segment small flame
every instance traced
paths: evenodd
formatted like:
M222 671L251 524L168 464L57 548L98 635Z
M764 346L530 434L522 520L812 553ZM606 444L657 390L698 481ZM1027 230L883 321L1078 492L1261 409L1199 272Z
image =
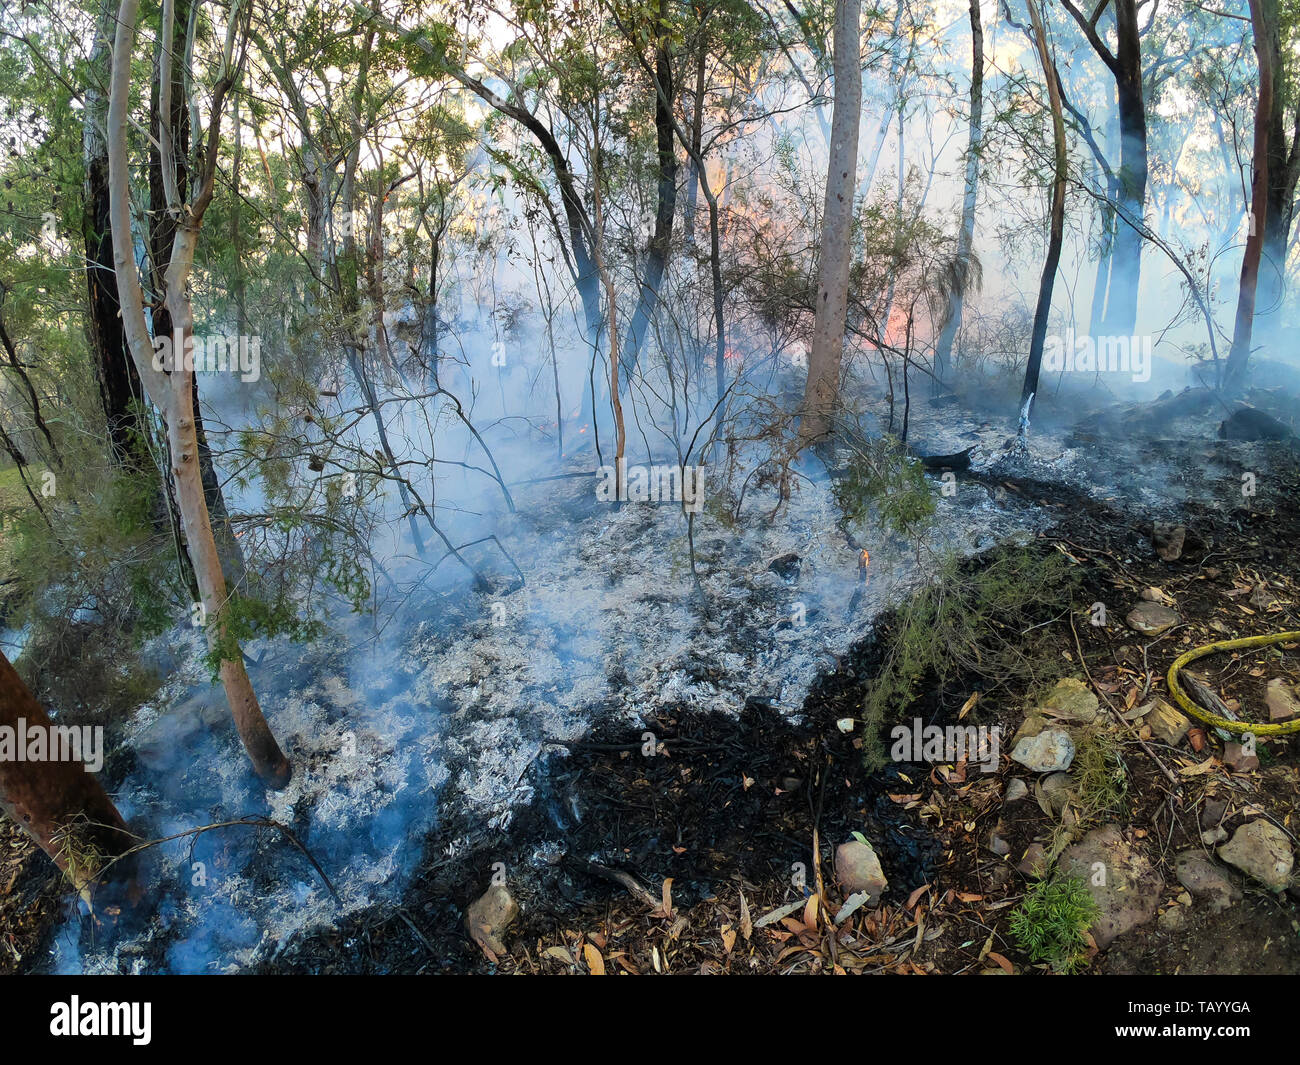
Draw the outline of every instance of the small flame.
M869 553L866 549L860 550L860 557L859 562L860 568L865 569L869 564L870 558Z

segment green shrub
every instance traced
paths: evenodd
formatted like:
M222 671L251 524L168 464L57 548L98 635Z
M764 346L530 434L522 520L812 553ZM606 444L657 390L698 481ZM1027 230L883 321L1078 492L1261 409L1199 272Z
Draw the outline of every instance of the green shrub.
M1034 884L1010 917L1010 928L1017 945L1033 961L1047 961L1059 972L1074 972L1084 964L1088 944L1085 935L1098 913L1097 905L1083 880L1077 877L1055 877Z
M968 675L989 687L1018 674L1040 679L1056 667L1040 647L1043 630L1032 628L1048 610L1067 605L1079 578L1058 552L1044 553L1025 547L1007 547L965 563L952 554L938 560L932 580L899 609L887 634L888 649L865 697L863 715L869 740L863 747L869 771L884 764L884 752L877 738L881 725L892 716L900 718L916 698L924 681L941 687L961 675Z

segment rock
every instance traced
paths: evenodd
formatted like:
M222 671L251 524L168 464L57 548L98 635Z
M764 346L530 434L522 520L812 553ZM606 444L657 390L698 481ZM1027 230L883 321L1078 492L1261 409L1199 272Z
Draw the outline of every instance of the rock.
M1046 729L1034 736L1024 738L1016 743L1011 755L1012 759L1034 772L1045 773L1068 769L1075 755L1075 744L1069 733L1059 729Z
M1038 736L1048 725L1050 721L1035 711L1027 715L1012 739L1013 748L1023 739Z
M1077 678L1064 678L1057 683L1040 708L1040 712L1047 716L1065 720L1085 723L1093 721L1097 716L1099 705L1098 698L1088 686Z
M519 910L517 904L504 885L492 885L481 897L471 904L467 911L465 921L467 931L471 938L484 952L492 962L497 956L505 954L506 949L500 937L504 931L517 917Z
M1024 875L1036 879L1041 879L1048 874L1050 866L1045 849L1041 843L1034 842L1028 847L1016 868Z
M1213 846L1224 841L1228 838L1228 832L1220 826L1214 827L1201 833L1202 842L1207 846Z
M1008 781L1003 801L1012 802L1020 800L1024 798L1028 795L1028 787L1024 781L1018 778L1013 778Z
M1248 441L1263 440L1285 441L1293 438L1293 434L1283 423L1262 411L1248 406L1241 406L1219 425L1219 439Z
M1242 892L1222 868L1201 852L1196 850L1186 850L1176 855L1174 863L1175 874L1178 880L1192 895L1205 897L1212 912L1221 912L1242 898Z
M1181 557L1185 542L1187 530L1184 526L1155 523L1153 531L1152 541L1160 558L1165 561L1175 561Z
M1104 949L1118 936L1153 919L1158 908L1164 882L1154 865L1139 848L1122 837L1117 825L1107 825L1092 830L1062 854L1058 866L1062 874L1077 876L1084 881L1098 906L1099 913L1090 930L1099 949Z
M1233 741L1225 743L1224 763L1233 773L1247 773L1258 769L1260 764L1257 754L1247 752L1241 743Z
M1157 699L1152 703L1142 721L1150 727L1152 735L1171 746L1178 746L1186 735L1191 724L1190 720L1177 709L1163 700Z
M1138 602L1127 614L1126 621L1130 628L1149 636L1155 636L1166 631L1181 620L1179 615L1172 609L1161 604L1143 600Z
M1218 848L1218 855L1226 862L1278 893L1286 888L1295 863L1288 836L1270 821L1259 819L1240 826L1233 834L1231 841Z
M1071 797L1073 786L1073 781L1069 774L1064 772L1056 772L1041 778L1039 785L1041 789L1041 801L1047 804L1047 813L1056 818L1060 818L1067 806Z
M986 844L987 849L992 853L1000 857L1004 857L1009 854L1011 849L1010 844L999 834L1006 830L1000 820L997 825L990 831Z
M797 553L791 552L778 556L768 562L767 569L787 581L794 581L799 577L801 568L801 558Z
M1202 822L1211 825L1218 825L1222 820L1227 808L1227 801L1219 799L1207 799L1202 812Z
M887 886L887 881L876 853L870 844L856 840L839 845L836 851L835 860L836 876L846 895L865 892L874 900L879 898Z
M1159 915L1157 923L1161 930L1168 933L1176 933L1182 930L1186 924L1186 917L1181 907L1174 906Z
M1281 678L1274 678L1268 682L1266 693L1266 701L1269 711L1271 721L1285 721L1293 718L1300 714L1300 701L1291 687Z

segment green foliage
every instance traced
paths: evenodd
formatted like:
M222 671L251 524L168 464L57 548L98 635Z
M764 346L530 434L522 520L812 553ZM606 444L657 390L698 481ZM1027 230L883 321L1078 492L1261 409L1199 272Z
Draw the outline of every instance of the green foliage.
M1058 553L1041 554L1025 547L1001 548L964 565L955 555L938 560L933 579L899 610L887 633L888 650L864 701L865 734L875 742L864 744L864 757L869 771L880 767L885 758L876 734L891 714L901 717L917 697L923 680L941 687L963 673L991 685L1018 673L1041 674L1048 667L1032 631L1027 631L1043 611L1043 604L1068 602L1078 578Z
M1017 944L1033 961L1047 961L1060 972L1073 972L1080 968L1086 959L1087 940L1083 936L1097 916L1098 908L1084 881L1077 877L1055 877L1039 882L1030 887L1021 903L1011 914L1010 927Z
M1076 753L1072 772L1081 807L1081 821L1085 823L1097 821L1121 812L1128 788L1127 770L1114 734L1106 728L1095 724L1081 731L1076 742Z
M894 437L885 437L856 446L845 475L834 483L833 494L847 524L858 524L866 521L874 509L881 527L915 542L926 533L935 512L934 494L925 479L921 463L907 456L899 442Z

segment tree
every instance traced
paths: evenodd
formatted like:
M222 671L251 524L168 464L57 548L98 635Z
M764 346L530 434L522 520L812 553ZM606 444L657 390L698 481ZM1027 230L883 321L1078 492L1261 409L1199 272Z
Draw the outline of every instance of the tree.
M136 460L144 428L139 422L135 402L142 398L139 377L130 356L123 328L113 264L112 237L109 220L109 188L104 123L107 101L103 85L97 80L108 66L112 45L113 0L103 0L95 31L89 65L90 75L85 92L83 148L85 162L83 232L86 255L86 276L88 299L87 324L93 362L96 370L109 437L117 457L122 460Z
M1253 141L1250 227L1243 256L1232 344L1228 356L1224 386L1229 393L1239 391L1244 384L1250 354L1261 259L1266 230L1270 191L1270 136L1274 89L1275 61L1279 48L1277 41L1277 0L1249 0L1259 74L1259 84Z
M45 760L28 760L27 753L31 748L0 753L0 808L44 850L80 892L101 873L105 860L123 853L134 841L124 821L102 786L81 761L51 759L56 728L4 654L0 651L0 728L14 745L40 734Z
M936 345L934 364L936 378L941 382L949 371L952 348L960 326L965 292L971 271L971 259L979 178L979 155L981 150L983 89L984 43L979 0L969 0L969 15L972 43L972 77L970 89L969 139L965 164L965 179L962 214L955 260L956 277L947 317Z
M1143 84L1141 41L1138 14L1143 0L1100 0L1090 15L1086 15L1070 0L1061 0L1115 80L1121 145L1119 174L1121 215L1141 222L1144 213L1148 175L1147 134ZM1117 222L1108 282L1105 326L1110 335L1132 335L1136 321L1143 237L1136 225ZM1113 12L1116 40L1114 53L1098 31L1098 22L1109 6Z
M161 176L176 223L160 296L176 336L182 340L183 351L173 353L171 370L154 367L155 350L145 315L142 284L135 260L131 218L128 140L132 58L139 16L139 0L121 0L112 58L107 133L111 227L123 324L133 360L148 397L160 413L166 428L178 507L203 607L210 646L219 661L219 672L239 735L259 776L271 787L284 787L292 772L264 717L228 624L229 595L204 492L195 426L193 368L182 357L193 337L194 316L188 284L204 213L212 201L217 165L223 103L240 74L243 56L235 56L241 18L238 0L230 8L223 49L218 66L202 156L188 199L182 203L176 181L175 143L171 139L173 49L168 44L176 0L164 0L158 107Z
M815 314L808 364L808 376L801 414L799 436L801 447L828 437L838 403L848 298L848 284L851 261L855 182L862 89L860 58L860 0L837 0L833 40L834 92L831 139L819 256Z
M1067 154L1063 114L1058 74L1046 33L1046 28L1036 0L1026 0L1036 47L1047 85L1053 133L1054 158L1054 175L1051 197L1048 249L1041 275L1032 333L1030 350L1022 389L1018 439L1023 445L1027 435L1033 399L1038 390L1038 382L1050 314L1056 274L1062 250L1064 226L1064 206L1067 176Z

